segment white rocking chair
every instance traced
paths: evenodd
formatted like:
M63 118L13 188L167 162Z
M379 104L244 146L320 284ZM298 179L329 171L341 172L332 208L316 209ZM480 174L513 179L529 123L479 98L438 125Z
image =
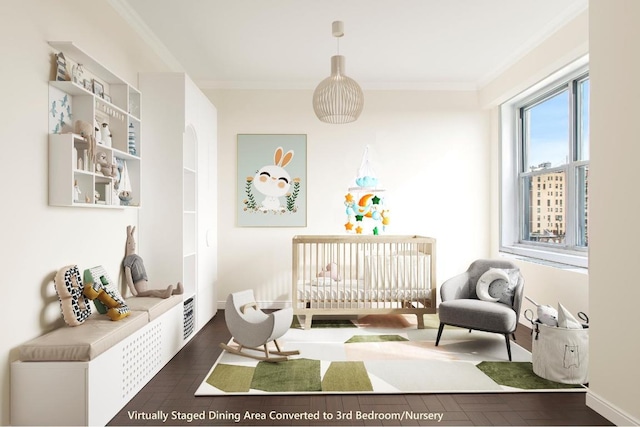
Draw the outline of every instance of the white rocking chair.
M259 309L252 290L239 291L228 296L225 307L225 317L226 323L236 345L232 346L224 343L219 345L228 352L268 362L280 362L288 360L288 356L299 354L299 351L282 351L276 339L281 337L290 328L293 317L293 308L285 308L268 314ZM269 352L268 345L273 340L277 350ZM245 352L244 349L261 352L265 355L258 355Z

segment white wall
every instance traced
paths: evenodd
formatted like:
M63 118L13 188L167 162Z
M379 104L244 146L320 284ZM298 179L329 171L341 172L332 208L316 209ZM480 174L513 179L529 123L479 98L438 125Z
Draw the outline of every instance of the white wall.
M490 126L491 138L491 192L492 196L491 215L491 256L499 256L500 216L500 175L500 138L498 105L508 100L572 62L588 54L589 44L589 11L585 11L561 28L478 92L481 106L490 110L491 120ZM525 294L539 303L555 306L560 302L573 312L588 311L589 303L588 271L584 269L564 270L536 263L514 259L521 269L525 278ZM536 309L530 302L525 301L522 309ZM522 317L521 322L527 322Z
M591 84L591 159L589 183L590 201L590 311L592 322L590 333L590 389L586 403L620 425L640 425L640 409L637 396L637 386L640 382L638 359L640 352L640 334L636 326L640 296L637 271L640 230L637 226L640 204L636 172L640 149L637 124L640 113L640 87L636 84L640 71L640 2L633 0L592 0L590 4Z
M3 249L0 257L1 269L4 273L1 285L6 304L1 312L3 336L0 346L0 370L1 392L0 423L9 425L9 407L10 361L16 359L18 345L63 323L52 279L58 269L69 264L77 264L82 269L102 264L116 280L123 255L127 224L138 224L137 210L109 210L49 207L47 181L48 83L51 67L49 40L73 40L122 78L136 85L138 70L164 70L160 63L105 1L3 0L0 21L0 50L2 54L0 73L3 101L0 105L0 114L3 118L0 139L2 150L1 186L4 194L1 213L0 233Z
M343 234L345 221L344 196L354 184L365 146L370 145L371 160L391 207L391 225L389 234L419 234L437 238L437 283L465 269L473 259L489 255L489 249L489 142L488 115L479 109L475 92L365 91L365 108L358 122L342 125L331 125L320 122L314 115L311 103L312 91L296 90L268 91L204 90L218 108L219 130L219 284L218 299L224 301L229 292L252 287L259 302L277 305L289 304L291 296L291 237L297 234ZM236 136L240 133L298 133L307 135L308 167L308 215L306 228L244 228L236 226Z

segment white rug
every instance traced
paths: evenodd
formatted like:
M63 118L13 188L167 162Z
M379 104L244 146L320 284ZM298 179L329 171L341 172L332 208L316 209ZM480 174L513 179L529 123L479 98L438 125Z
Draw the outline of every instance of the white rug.
M437 331L437 318L427 319L425 329L417 329L410 316L369 316L357 322L358 328L332 328L290 329L279 341L283 350L300 350L300 356L291 356L290 360L313 361L312 368L305 365L300 382L312 382L297 388L295 363L285 362L260 367L261 371L285 369L278 377L278 372L267 374L276 376L270 383L257 385L254 373L262 362L223 351L196 392L195 396L268 393L272 394L335 393L450 393L524 391L577 391L585 388L555 388L554 384L547 384L545 380L539 385L530 367L531 354L516 343L511 343L512 358L515 363L509 364L504 335L449 327L445 328L439 346L435 346ZM526 384L527 389L499 383L476 366L482 362L500 362L499 364L485 363L481 366L491 365L494 370L517 368L526 371L516 373L518 384ZM339 376L354 375L353 379L341 379L355 384L363 381L371 386L356 386L351 390L349 385L330 385L337 375L325 375L330 370L342 366ZM309 369L317 369L318 380L305 378ZM393 336L404 341L387 341L379 336ZM356 340L384 340L377 342L347 342L356 336ZM291 387L279 383L292 381ZM239 377L245 377L244 384L235 384L242 381ZM531 374L534 385L527 378ZM335 362L352 362L343 365Z

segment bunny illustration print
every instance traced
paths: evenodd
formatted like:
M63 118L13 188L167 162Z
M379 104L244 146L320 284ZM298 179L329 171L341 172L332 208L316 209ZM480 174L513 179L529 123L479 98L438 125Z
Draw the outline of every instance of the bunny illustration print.
M304 184L306 180L306 135L292 134L238 134L237 203L238 225L263 227L282 226L306 226L306 189Z
M269 211L280 212L284 212L287 208L281 204L280 197L286 196L289 192L291 187L291 178L288 172L283 168L293 160L294 153L291 149L285 153L283 147L278 147L274 154L273 165L266 165L259 169L253 179L253 183L257 191L265 197L257 208L261 211L265 212Z

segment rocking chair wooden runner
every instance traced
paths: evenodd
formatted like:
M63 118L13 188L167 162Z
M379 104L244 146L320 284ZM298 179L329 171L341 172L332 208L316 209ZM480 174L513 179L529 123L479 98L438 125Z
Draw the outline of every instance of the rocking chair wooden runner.
M285 308L268 314L259 309L251 289L230 294L227 298L225 308L225 317L226 323L236 345L232 346L221 342L220 347L231 353L269 362L278 362L287 361L289 356L299 354L299 351L283 351L276 340L282 336L290 328L293 317L293 308ZM269 352L268 345L272 340L277 350ZM260 355L249 353L244 350L260 351L265 355Z

